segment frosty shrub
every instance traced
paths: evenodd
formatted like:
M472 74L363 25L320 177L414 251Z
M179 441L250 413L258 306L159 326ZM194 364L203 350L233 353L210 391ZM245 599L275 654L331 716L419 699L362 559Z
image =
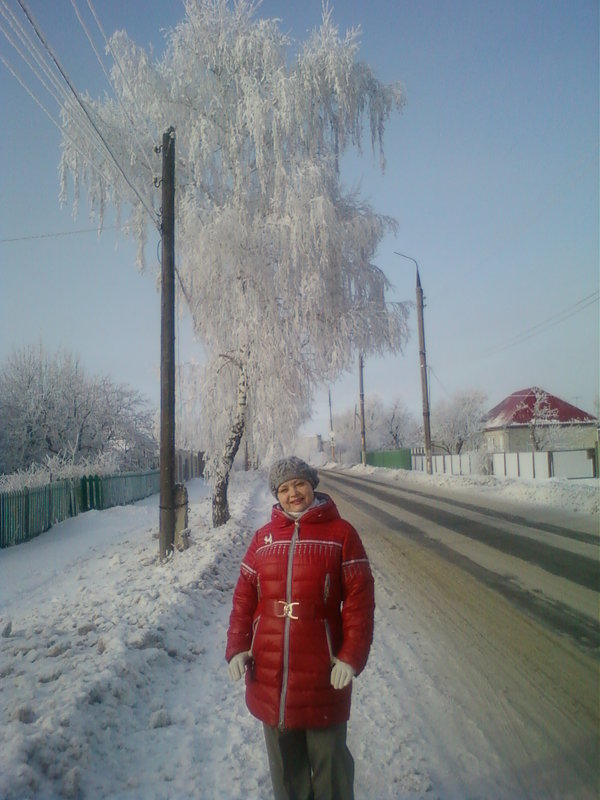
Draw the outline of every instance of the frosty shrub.
M483 432L485 411L486 393L473 389L459 391L447 400L441 400L432 407L431 426L432 442L438 449L450 454L459 454L467 450L475 451L483 447Z
M77 357L65 350L50 354L40 345L25 347L12 353L0 367L0 473L36 474L58 464L63 471L69 463L74 465L95 463L107 459L120 470L143 469L155 462L156 446L153 434L153 412L147 409L144 398L131 387L116 384L106 377L88 377Z
M365 426L367 451L389 450L417 446L422 443L422 433L415 418L406 408L401 399L394 399L387 403L375 395L365 397ZM336 450L336 460L342 463L360 463L361 457L360 424L358 408L355 407L334 415L333 422Z
M0 475L0 491L17 491L27 488L33 488L46 485L54 481L70 479L77 479L90 475L109 475L118 471L118 466L113 454L106 454L90 460L85 459L77 463L73 463L72 458L65 456L59 456L47 457L44 464L33 464L27 469L8 474Z

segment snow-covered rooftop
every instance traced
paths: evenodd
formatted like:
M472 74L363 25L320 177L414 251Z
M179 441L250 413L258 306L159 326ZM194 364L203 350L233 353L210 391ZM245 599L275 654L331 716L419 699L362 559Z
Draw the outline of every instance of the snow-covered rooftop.
M541 425L545 421L555 423L578 423L589 424L598 423L596 417L538 387L532 387L516 391L507 397L489 411L484 420L486 430L502 427L524 425L530 424L535 417Z

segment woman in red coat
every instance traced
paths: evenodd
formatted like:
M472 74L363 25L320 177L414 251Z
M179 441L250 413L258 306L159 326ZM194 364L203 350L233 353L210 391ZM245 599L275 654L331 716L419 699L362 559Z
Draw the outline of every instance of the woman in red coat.
M314 492L319 480L315 470L298 457L290 457L274 463L269 474L270 489L279 502L273 506L271 521L256 532L242 563L234 595L227 640L226 656L232 681L246 675L246 702L251 713L263 722L275 800L353 800L354 762L346 744L346 724L350 713L352 680L365 666L373 637L374 583L366 553L356 530L342 518L330 496Z

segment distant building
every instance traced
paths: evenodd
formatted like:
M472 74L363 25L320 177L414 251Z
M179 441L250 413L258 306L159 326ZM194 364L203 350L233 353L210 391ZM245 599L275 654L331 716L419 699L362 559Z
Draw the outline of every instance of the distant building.
M516 391L490 410L485 416L483 430L489 452L521 452L531 450L572 449L594 448L598 441L598 418L536 386L527 389Z
M320 434L299 436L294 443L294 453L309 463L318 466L327 461L327 455L324 451L324 446L322 438Z

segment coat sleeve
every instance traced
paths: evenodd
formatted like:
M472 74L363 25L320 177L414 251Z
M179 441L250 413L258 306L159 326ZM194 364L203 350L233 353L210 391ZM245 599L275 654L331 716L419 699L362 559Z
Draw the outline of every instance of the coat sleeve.
M256 536L254 536L240 567L240 572L233 596L232 610L230 615L225 656L228 662L236 654L250 649L252 638L252 627L253 617L258 603L257 576L255 565Z
M358 674L363 670L366 664L373 638L375 601L374 600L374 582L367 555L357 531L350 525L344 541L342 571L343 604L342 611L342 644L337 654L337 658L350 664Z

